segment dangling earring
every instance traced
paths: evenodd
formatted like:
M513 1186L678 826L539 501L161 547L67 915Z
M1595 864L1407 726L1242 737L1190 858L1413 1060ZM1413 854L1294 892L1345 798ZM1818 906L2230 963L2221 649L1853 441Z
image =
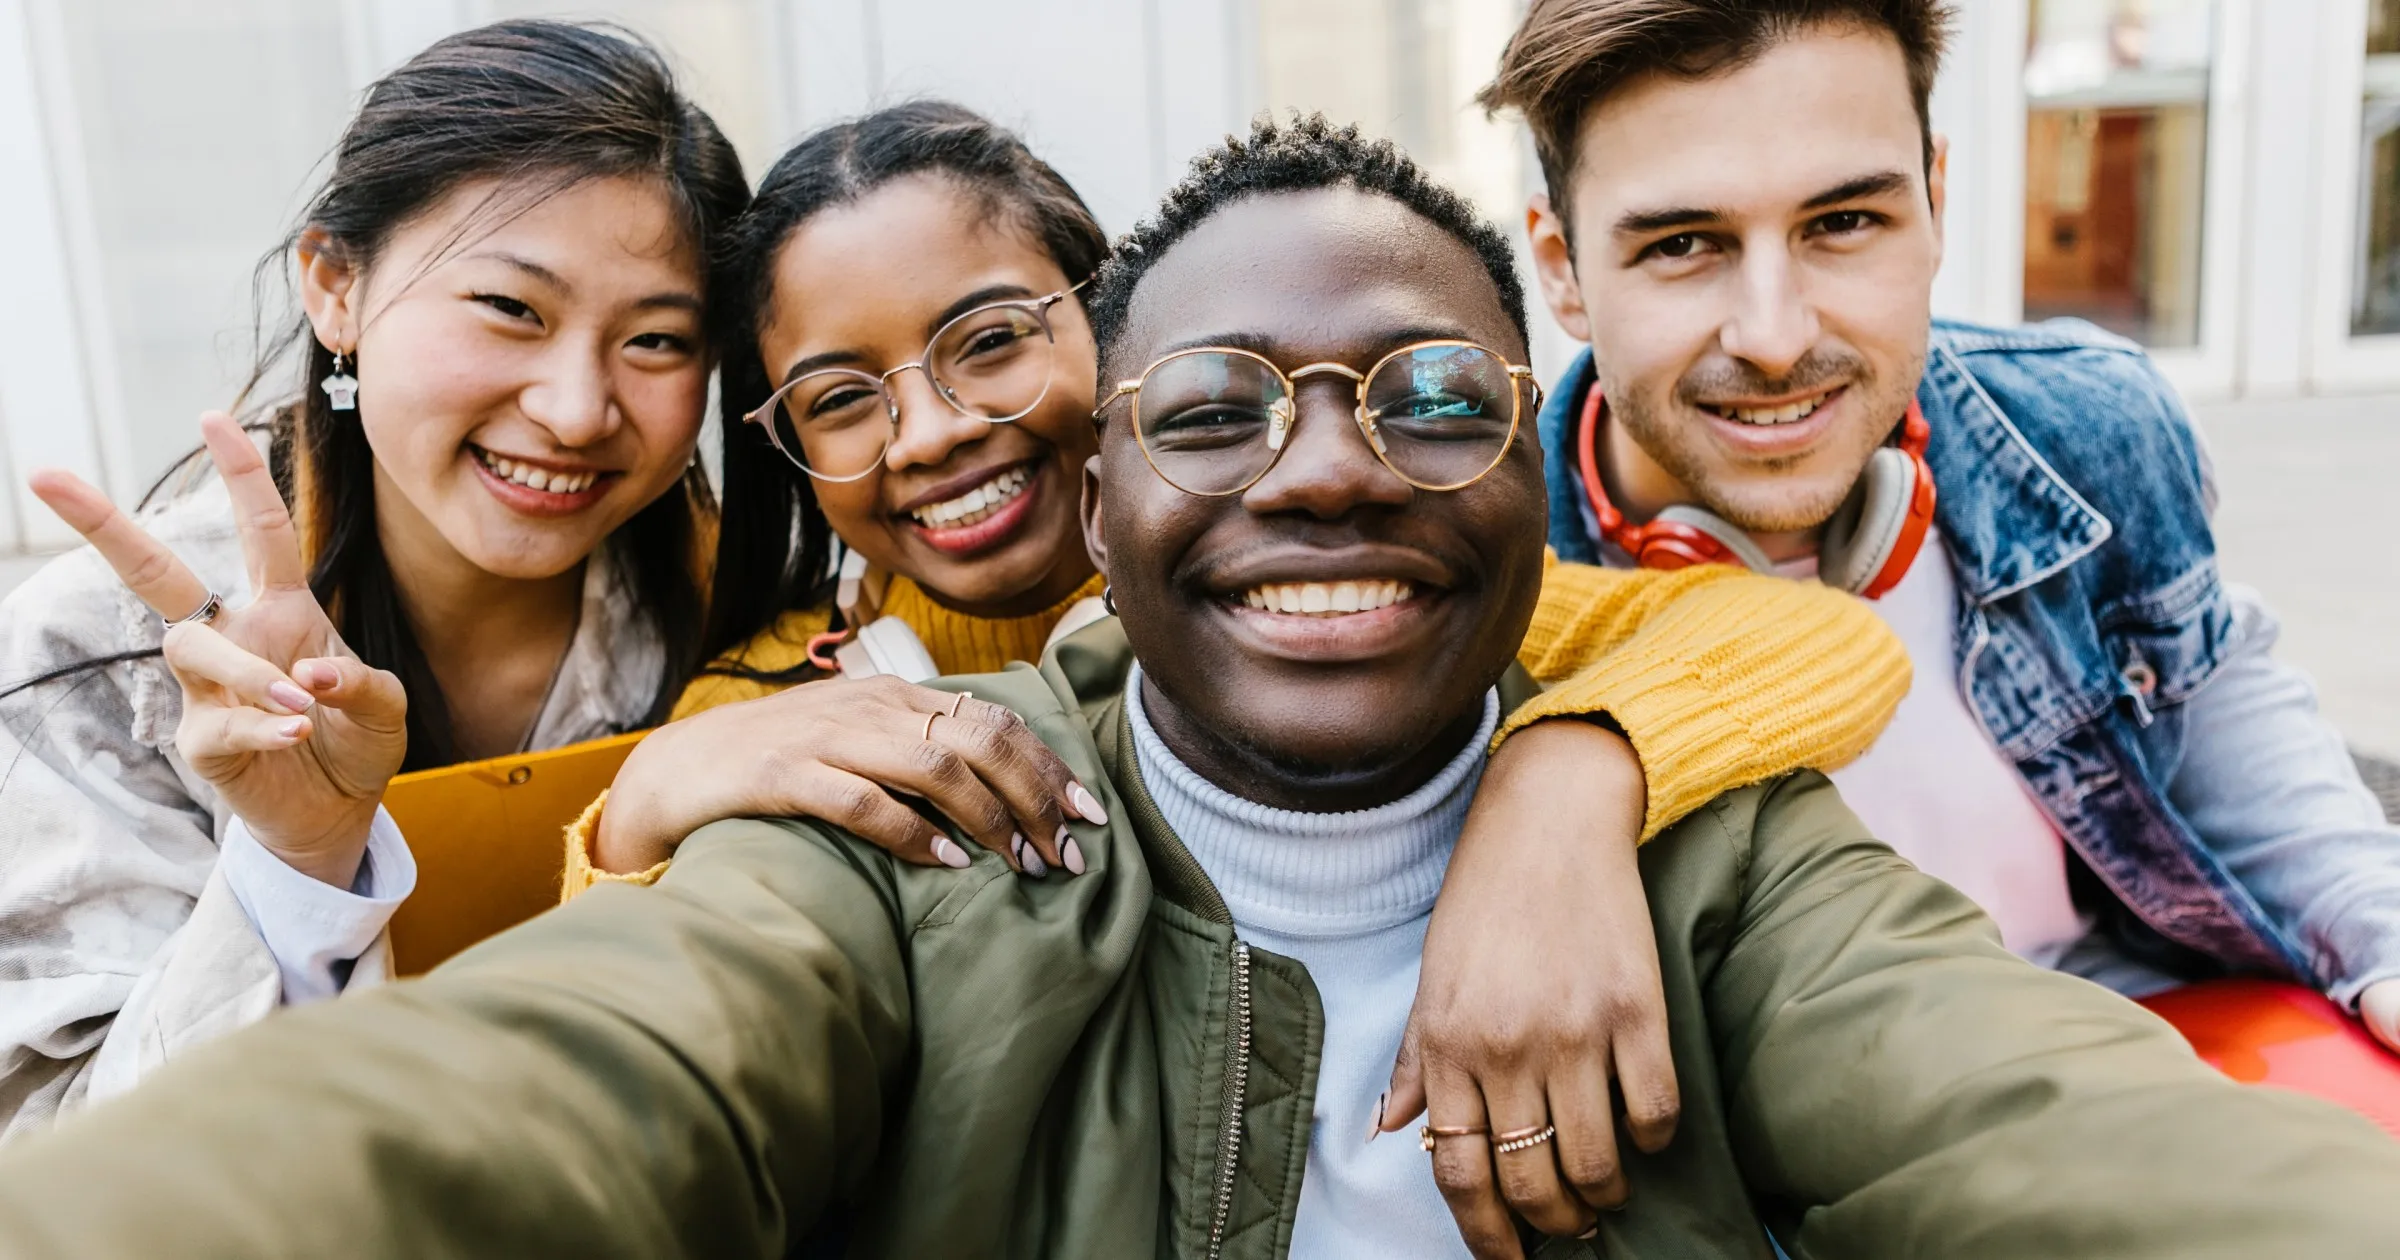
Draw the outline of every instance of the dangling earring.
M359 387L357 379L346 370L346 354L336 350L332 372L321 382L321 388L329 397L331 410L338 412L348 412L356 410L356 399Z
M1106 612L1113 616L1119 613L1113 597L1113 586L1105 583L1100 599Z

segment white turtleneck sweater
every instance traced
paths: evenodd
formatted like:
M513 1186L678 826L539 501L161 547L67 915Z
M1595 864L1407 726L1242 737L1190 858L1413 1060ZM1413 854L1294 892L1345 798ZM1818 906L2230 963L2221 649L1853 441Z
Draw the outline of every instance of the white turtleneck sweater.
M1138 665L1125 692L1139 771L1160 812L1223 896L1242 940L1304 964L1319 993L1326 1018L1310 1146L1290 1254L1298 1260L1464 1257L1469 1255L1431 1173L1430 1159L1406 1133L1365 1141L1379 1097L1388 1084L1415 992L1428 919L1485 763L1499 714L1497 693L1486 693L1482 723L1465 747L1426 784L1395 803L1355 812L1317 813L1275 809L1239 798L1202 778L1167 750L1146 717Z

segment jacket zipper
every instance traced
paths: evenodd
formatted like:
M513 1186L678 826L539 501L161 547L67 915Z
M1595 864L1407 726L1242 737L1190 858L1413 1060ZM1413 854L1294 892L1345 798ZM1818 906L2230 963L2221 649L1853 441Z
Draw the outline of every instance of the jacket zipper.
M1248 1075L1248 1062L1252 1033L1251 988L1251 962L1249 946L1238 938L1233 941L1233 968L1231 982L1231 1025L1225 1078L1226 1082L1218 1143L1217 1183L1210 1227L1209 1260L1216 1260L1221 1254L1235 1189Z

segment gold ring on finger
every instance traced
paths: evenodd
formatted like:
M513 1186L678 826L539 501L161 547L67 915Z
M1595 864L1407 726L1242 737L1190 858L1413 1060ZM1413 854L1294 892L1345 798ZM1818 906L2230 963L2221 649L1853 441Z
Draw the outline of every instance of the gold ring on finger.
M1548 1123L1495 1135L1494 1148L1495 1153L1510 1153L1530 1148L1549 1141L1557 1135L1554 1125Z
M1455 1137L1481 1136L1489 1133L1488 1127L1479 1125L1447 1127L1428 1124L1420 1128L1420 1147L1428 1153L1434 1150L1437 1139Z
M190 613L179 619L161 617L163 628L170 631L179 625L190 624L208 625L214 621L223 608L223 598L217 593L210 589L201 604Z
M930 742L933 722L945 715L938 710L927 715L926 721L922 737L925 742Z
M962 691L956 697L946 716L956 719L965 700L972 697L972 692Z

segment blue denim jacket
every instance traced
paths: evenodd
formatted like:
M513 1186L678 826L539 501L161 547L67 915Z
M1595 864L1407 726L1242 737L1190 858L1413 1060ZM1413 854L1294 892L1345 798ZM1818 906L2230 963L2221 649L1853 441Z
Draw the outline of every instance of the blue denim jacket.
M2214 497L2206 455L2175 394L2137 347L2078 320L2008 330L1936 321L1918 399L1932 432L1928 454L1939 494L1937 521L1959 588L1956 679L1971 707L2071 845L2077 897L2136 958L2189 977L2228 970L2300 977L2349 1004L2367 983L2400 975L2400 832L2386 823L2301 673L2271 659L2276 624L2252 593L2220 582L2209 518ZM1598 562L1569 432L1592 379L1588 352L1569 371L1539 417L1549 494L1551 542L1562 558Z

